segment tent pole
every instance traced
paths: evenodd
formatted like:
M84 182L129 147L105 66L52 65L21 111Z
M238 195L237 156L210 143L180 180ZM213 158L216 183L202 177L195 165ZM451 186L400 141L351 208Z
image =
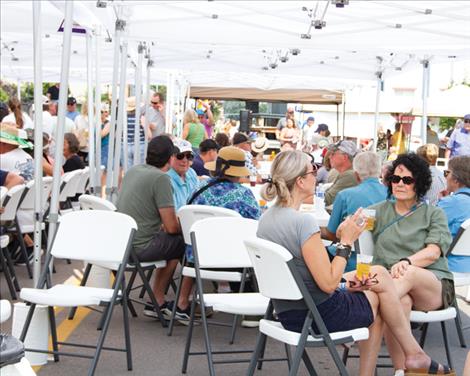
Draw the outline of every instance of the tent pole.
M101 87L100 74L101 52L100 54L101 44L100 42L101 38L101 30L97 28L95 36L95 82L95 111L96 109L95 118L95 137L96 141L95 150L95 178L94 195L101 197L101 126Z
M171 119L170 120L171 109L170 109L172 101L171 96L171 90L170 86L171 80L171 73L167 73L166 97L165 118L165 124L166 132L172 134Z
M61 172L63 157L64 129L66 112L66 105L68 93L68 85L70 62L72 27L73 0L65 2L65 14L62 56L60 86L57 124L54 135L56 144L54 158L55 162L53 168L53 182L52 193L50 203L49 225L48 242L48 251L50 251L51 245L57 228L59 204L59 187L61 179Z
M111 201L115 203L117 198L117 189L119 181L121 148L122 140L124 143L123 157L124 165L124 172L127 172L127 162L128 158L127 149L127 132L123 135L123 128L127 129L126 102L126 83L127 61L127 49L128 43L124 40L122 44L120 76L119 91L119 103L116 133L115 151L114 158L114 164L116 172L113 176L113 181L112 188L113 192Z
M151 132L149 128L149 113L150 105L149 107L150 95L150 86L151 82L150 77L150 69L152 64L152 60L150 58L150 53L151 52L147 51L147 60L148 58L146 69L146 88L144 104L145 108L145 125L144 152L144 156L145 158L147 154L148 142L148 137L147 137L150 133Z
M34 122L34 146L34 174L35 180L34 213L34 253L33 276L33 287L37 287L41 270L41 264L40 260L42 237L41 225L43 221L42 192L43 192L43 175L42 160L43 142L42 131L43 127L42 116L42 56L41 37L42 33L41 14L41 2L33 2L33 25L34 33L33 37L34 49Z
M339 103L336 103L336 125L337 131L336 133L339 138L340 133L339 128ZM344 95L344 91L342 95L343 97Z
M141 106L142 78L142 66L144 47L142 43L139 43L138 48L138 56L137 65L135 69L135 101L136 105L135 112L134 142L134 165L137 165L141 163L140 156L141 149L140 138L140 128ZM144 134L144 138L146 137Z
M342 139L344 139L345 135L345 125L346 107L346 101L344 96L343 95L342 112Z
M112 93L110 115L110 128L108 150L107 170L106 181L106 196L108 200L112 200L113 190L112 192L113 174L119 174L119 163L116 167L116 172L113 167L115 146L115 136L117 108L117 91L119 67L120 47L120 43L121 35L125 27L125 21L118 18L115 23L114 46L113 78L112 85Z
M17 98L20 102L21 100L21 81L18 77L17 79Z
M427 101L429 94L429 73L430 69L429 64L429 60L427 59L422 60L423 68L422 93L422 109L421 130L421 134L423 145L427 143Z
M87 74L88 118L88 150L89 150L88 154L89 172L90 186L95 188L95 144L94 129L93 90L92 75L93 71L92 64L92 54L93 36L91 30L87 30L86 36L87 66Z
M376 89L376 102L374 119L374 123L373 144L373 151L375 152L377 151L378 131L379 108L380 106L380 96L382 89L382 72L377 72L376 74L377 78Z

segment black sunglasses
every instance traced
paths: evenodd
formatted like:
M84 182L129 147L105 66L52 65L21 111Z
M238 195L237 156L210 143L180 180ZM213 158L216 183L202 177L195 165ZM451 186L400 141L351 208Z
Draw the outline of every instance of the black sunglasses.
M466 119L465 118L464 123L470 123L470 119Z
M391 175L390 177L390 181L395 184L398 184L401 180L406 185L410 185L414 183L415 183L415 179L413 177L407 176L402 177L397 175Z
M183 160L186 156L186 158L188 161L192 161L194 159L194 155L190 152L186 152L184 153L180 153L176 154L176 158L179 160Z
M151 104L156 105L160 104L158 103L160 102L155 102L151 101Z

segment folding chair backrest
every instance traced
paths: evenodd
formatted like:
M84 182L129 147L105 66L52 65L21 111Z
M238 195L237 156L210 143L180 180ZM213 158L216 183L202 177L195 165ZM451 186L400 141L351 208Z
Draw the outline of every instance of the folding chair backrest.
M254 269L260 292L263 296L273 299L295 300L299 300L303 298L302 294L295 279L287 263L294 258L292 254L283 247L279 245L269 241L255 237L247 239L244 242L246 248Z
M369 231L363 231L357 241L359 245L358 249L356 251L359 253L366 255L373 255L374 253L374 243L372 235L373 234Z
M121 263L128 244L132 239L133 230L137 229L137 225L134 219L127 215L117 212L97 210L84 210L71 212L61 217L56 236L53 242L51 253L53 257L80 260Z
M85 189L89 179L90 175L89 167L85 167L82 171L82 173L79 181L78 181L76 193L78 194L82 194L85 193Z
M65 173L63 176L62 174L61 184L61 188L59 197L59 201L62 202L66 201L68 197L73 197L76 193L78 183L82 174L82 170L76 170Z
M35 180L30 180L26 185L27 192L22 201L19 209L34 209L35 189ZM52 187L53 178L49 176L43 178L43 185L42 204L43 210L51 191Z
M115 205L109 201L105 199L96 196L83 194L79 198L80 206L82 210L99 210L116 211L117 209Z
M8 192L8 189L6 187L2 186L0 186L0 207L3 202L3 198L5 197L7 192Z
M186 244L191 245L190 230L191 226L197 221L205 218L216 217L236 217L240 218L242 216L237 212L230 209L211 206L205 205L185 205L178 210L177 215L179 219L181 225L182 231L183 236Z
M251 262L242 240L256 236L258 221L251 219L232 217L213 217L200 220L194 223L190 229L193 248L194 253L197 254L199 266L203 268L236 268L251 267Z
M470 218L461 224L460 228L454 240L449 249L448 254L464 256L470 256Z
M2 205L5 211L0 215L0 221L14 221L23 193L25 189L25 185L21 184L13 187L9 189L2 201Z

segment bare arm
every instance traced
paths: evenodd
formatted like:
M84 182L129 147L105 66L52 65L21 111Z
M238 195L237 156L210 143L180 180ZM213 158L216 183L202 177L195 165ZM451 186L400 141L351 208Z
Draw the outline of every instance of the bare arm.
M107 137L106 136L109 134L110 130L110 123L108 122L106 122L102 130L101 131L101 138Z
M166 208L160 208L158 209L160 216L162 220L163 227L166 233L171 234L180 234L181 232L181 227L179 222L176 216L175 208L173 207L168 207Z
M333 241L337 241L337 239L336 235L330 232L327 227L322 227L320 228L321 232L321 238L324 239Z
M189 123L185 123L187 124L184 124L184 126L182 134L182 138L186 140L188 136L189 132Z
M215 122L214 121L213 112L212 114L211 108L209 104L205 104L207 117L208 119L208 123L212 126L213 126Z
M24 183L24 179L21 176L11 172L10 171L7 175L4 186L8 189L12 188L14 186L19 185Z
M441 251L440 247L436 244L429 244L424 248L412 255L407 257L411 261L411 265L424 268L434 263L441 255ZM399 261L391 267L391 275L393 278L397 278L405 273L408 268L410 264L406 261Z
M445 152L445 158L448 159L450 158L451 151L450 149L446 149Z

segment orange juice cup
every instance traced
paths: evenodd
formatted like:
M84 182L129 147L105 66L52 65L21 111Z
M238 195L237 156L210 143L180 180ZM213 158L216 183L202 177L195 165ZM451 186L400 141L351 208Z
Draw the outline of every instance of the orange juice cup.
M366 222L365 230L368 231L373 231L374 227L375 227L376 215L376 210L374 209L363 209L362 211L362 215L363 215Z
M368 255L358 254L357 256L357 260L356 275L359 280L361 280L368 277L370 273L370 270L373 257L372 255Z

